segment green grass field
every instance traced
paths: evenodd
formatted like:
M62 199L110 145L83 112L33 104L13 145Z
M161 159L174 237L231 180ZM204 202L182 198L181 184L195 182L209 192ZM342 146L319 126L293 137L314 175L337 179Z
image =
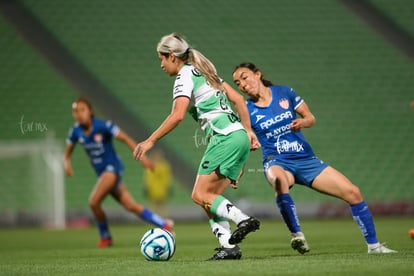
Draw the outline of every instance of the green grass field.
M386 241L390 248L398 250L398 254L368 255L362 236L352 220L302 220L302 227L306 234L312 252L304 256L290 249L289 236L284 225L279 221L263 221L259 231L250 235L241 245L243 256L241 260L232 261L208 262L204 260L214 254L213 250L217 245L207 223L177 223L176 228L177 251L169 262L147 262L140 252L138 246L141 236L151 227L147 224L127 225L111 225L115 244L112 248L100 249L95 248L97 240L97 232L95 228L75 229L56 231L37 229L0 229L0 275L221 275L375 275L414 275L414 241L408 235L408 230L414 227L414 220L407 218L377 218L376 223L378 235L381 241Z

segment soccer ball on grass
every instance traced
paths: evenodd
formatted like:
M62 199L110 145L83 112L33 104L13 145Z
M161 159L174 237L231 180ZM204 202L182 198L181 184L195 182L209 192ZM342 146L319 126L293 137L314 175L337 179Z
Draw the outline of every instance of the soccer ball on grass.
M175 239L173 235L169 231L159 228L153 228L146 232L141 239L140 244L141 252L147 260L152 261L168 261L173 255L175 251Z

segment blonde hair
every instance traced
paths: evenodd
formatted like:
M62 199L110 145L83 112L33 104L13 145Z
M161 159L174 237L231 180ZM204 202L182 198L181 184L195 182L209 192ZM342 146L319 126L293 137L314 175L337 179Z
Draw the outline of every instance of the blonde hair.
M184 38L184 37L177 33L173 33L162 37L160 41L157 46L157 51L162 55L168 56L170 52L171 53L178 58L184 62L192 65L199 70L206 79L210 86L221 91L225 91L224 90L221 80L218 75L215 67L210 60L209 60L200 52L192 48Z

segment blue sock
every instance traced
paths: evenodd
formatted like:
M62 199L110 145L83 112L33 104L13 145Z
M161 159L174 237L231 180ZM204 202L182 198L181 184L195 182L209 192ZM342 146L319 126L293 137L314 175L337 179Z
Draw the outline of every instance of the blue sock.
M276 203L278 206L281 214L284 221L291 233L294 233L301 232L301 230L298 217L297 217L295 204L294 203L290 195L291 194L281 194L276 196Z
M99 232L101 238L106 239L111 238L107 221L103 221L101 222L97 222L96 224L98 228Z
M364 201L361 201L363 202L354 205L350 205L350 209L354 220L358 225L365 239L368 244L373 244L378 242L376 235L375 225L374 224L372 216L368 208L368 207Z
M142 219L155 225L159 227L163 227L166 225L166 221L163 218L156 214L150 211L149 209L145 208L144 209L140 216Z

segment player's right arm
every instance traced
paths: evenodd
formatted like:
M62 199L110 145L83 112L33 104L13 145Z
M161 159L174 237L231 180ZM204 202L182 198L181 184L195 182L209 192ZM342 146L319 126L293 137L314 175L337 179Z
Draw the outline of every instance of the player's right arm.
M173 94L173 104L171 113L167 116L161 125L146 140L140 143L136 146L134 151L133 156L135 160L141 160L147 151L151 149L157 141L169 133L179 125L184 118L190 103L191 98L194 85L191 76L193 74L189 66L185 72L185 70L177 75L174 85Z
M77 143L78 139L78 135L75 129L75 127L73 127L69 130L69 134L66 141L66 146L64 154L64 167L65 173L68 177L73 175L73 170L71 164L71 160L70 158L76 143Z
M190 99L183 96L181 96L174 99L172 111L158 128L158 129L153 132L149 138L142 142L137 145L134 151L133 155L135 160L140 160L145 157L145 153L153 147L157 141L169 133L179 125L184 118L189 105Z
M70 156L71 158L71 153L73 152L74 144L70 143L67 143L64 154L64 169L67 176L72 176L73 174L73 170L71 165L71 161Z

